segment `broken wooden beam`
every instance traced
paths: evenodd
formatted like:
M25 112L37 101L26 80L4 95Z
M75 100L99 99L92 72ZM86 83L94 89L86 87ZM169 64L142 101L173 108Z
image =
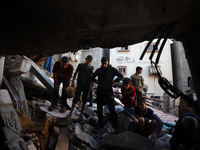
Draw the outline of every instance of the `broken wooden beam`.
M55 150L68 150L69 146L69 140L68 133L66 127L61 127L59 133L59 135Z

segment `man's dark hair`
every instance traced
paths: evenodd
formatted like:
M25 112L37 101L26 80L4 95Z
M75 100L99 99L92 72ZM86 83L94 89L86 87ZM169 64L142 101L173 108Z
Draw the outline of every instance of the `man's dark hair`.
M69 58L67 56L63 56L61 59L62 62L67 63L69 62Z
M89 55L85 58L88 59L93 60L93 57L90 55Z
M102 57L101 62L105 62L109 60L108 59L107 57Z
M123 84L125 84L126 85L131 83L131 80L129 78L125 77L123 80Z
M137 101L138 102L145 103L146 101L144 97L139 97Z
M141 70L142 70L142 67L138 66L136 67L136 71Z

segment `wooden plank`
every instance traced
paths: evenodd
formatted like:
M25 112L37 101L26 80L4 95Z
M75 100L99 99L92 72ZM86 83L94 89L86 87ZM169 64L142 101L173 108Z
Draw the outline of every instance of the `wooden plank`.
M55 150L68 150L69 146L69 137L68 136L66 127L62 127L61 126L59 135Z
M165 101L160 100L151 98L145 97L143 97L143 98L154 101L165 103Z

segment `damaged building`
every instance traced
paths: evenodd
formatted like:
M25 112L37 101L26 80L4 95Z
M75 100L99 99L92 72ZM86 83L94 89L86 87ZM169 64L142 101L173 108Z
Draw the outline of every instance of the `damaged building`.
M199 9L200 1L189 1L185 0L181 1L159 1L151 0L146 2L133 0L129 1L112 0L108 1L91 1L42 1L34 0L26 1L22 0L16 1L3 1L0 6L0 75L0 116L1 136L0 140L2 149L6 149L33 150L38 149L43 150L47 149L52 150L69 149L73 150L78 149L124 149L128 150L137 149L160 149L169 148L169 141L158 145L162 142L152 142L146 137L140 135L134 132L135 127L133 120L123 113L123 105L120 100L120 93L114 91L115 106L115 110L118 115L118 123L119 133L116 134L112 124L108 108L104 106L103 118L106 130L104 134L99 134L99 129L97 113L97 106L94 101L93 107L86 106L84 113L85 120L79 120L80 109L81 105L78 104L75 109L71 120L66 120L66 117L69 112L75 92L75 88L70 87L69 93L67 101L68 109L65 113L60 113L58 109L51 112L47 110L51 104L52 94L54 86L53 80L51 72L46 70L31 59L34 55L43 55L45 58L55 56L49 60L51 68L55 61L59 60L63 56L68 55L71 59L70 63L76 68L77 64L84 61L85 56L96 51L94 62L96 70L100 65L100 57L105 56L111 58L112 53L107 54L109 50L114 52L115 47L123 47L125 51L127 46L147 41L140 54L137 59L143 61L148 54L149 59L149 65L153 68L151 74L155 75L155 79L163 90L164 93L162 101L155 98L146 97L149 107L160 117L163 122L163 127L159 137L170 139L167 135L171 134L174 126L180 115L187 113L200 114L200 83L198 67L200 54L199 50L200 36L200 26ZM171 50L172 56L172 61L173 83L162 74L159 69L159 64L161 57L164 53L164 47L168 39L173 39L174 43ZM181 101L175 109L175 102L173 108L174 112L170 111L170 103L171 99ZM163 111L156 109L151 101L163 103ZM130 57L123 57L125 61L132 64L135 61ZM187 62L190 75L180 69L185 67ZM189 75L188 82L191 88L185 88L183 85ZM94 99L96 98L96 84L93 95ZM122 59L120 56L115 60L120 63ZM152 46L152 50L148 53L148 49ZM184 46L180 48L179 42Z

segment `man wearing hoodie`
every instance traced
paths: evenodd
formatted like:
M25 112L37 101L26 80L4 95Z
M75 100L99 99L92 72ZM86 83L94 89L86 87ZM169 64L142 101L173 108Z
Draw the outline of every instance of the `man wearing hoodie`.
M103 118L103 113L102 115L103 107L104 105L108 105L109 110L110 112L113 125L113 126L116 130L117 122L117 115L116 115L114 102L113 91L112 87L114 83L118 82L123 79L123 75L116 69L110 65L107 57L102 57L101 62L101 67L97 69L94 73L91 78L91 80L98 84L97 91L97 112L99 121L100 131L105 132L102 130L106 130L104 129ZM98 76L98 80L94 79ZM115 76L119 77L115 79L114 78Z

